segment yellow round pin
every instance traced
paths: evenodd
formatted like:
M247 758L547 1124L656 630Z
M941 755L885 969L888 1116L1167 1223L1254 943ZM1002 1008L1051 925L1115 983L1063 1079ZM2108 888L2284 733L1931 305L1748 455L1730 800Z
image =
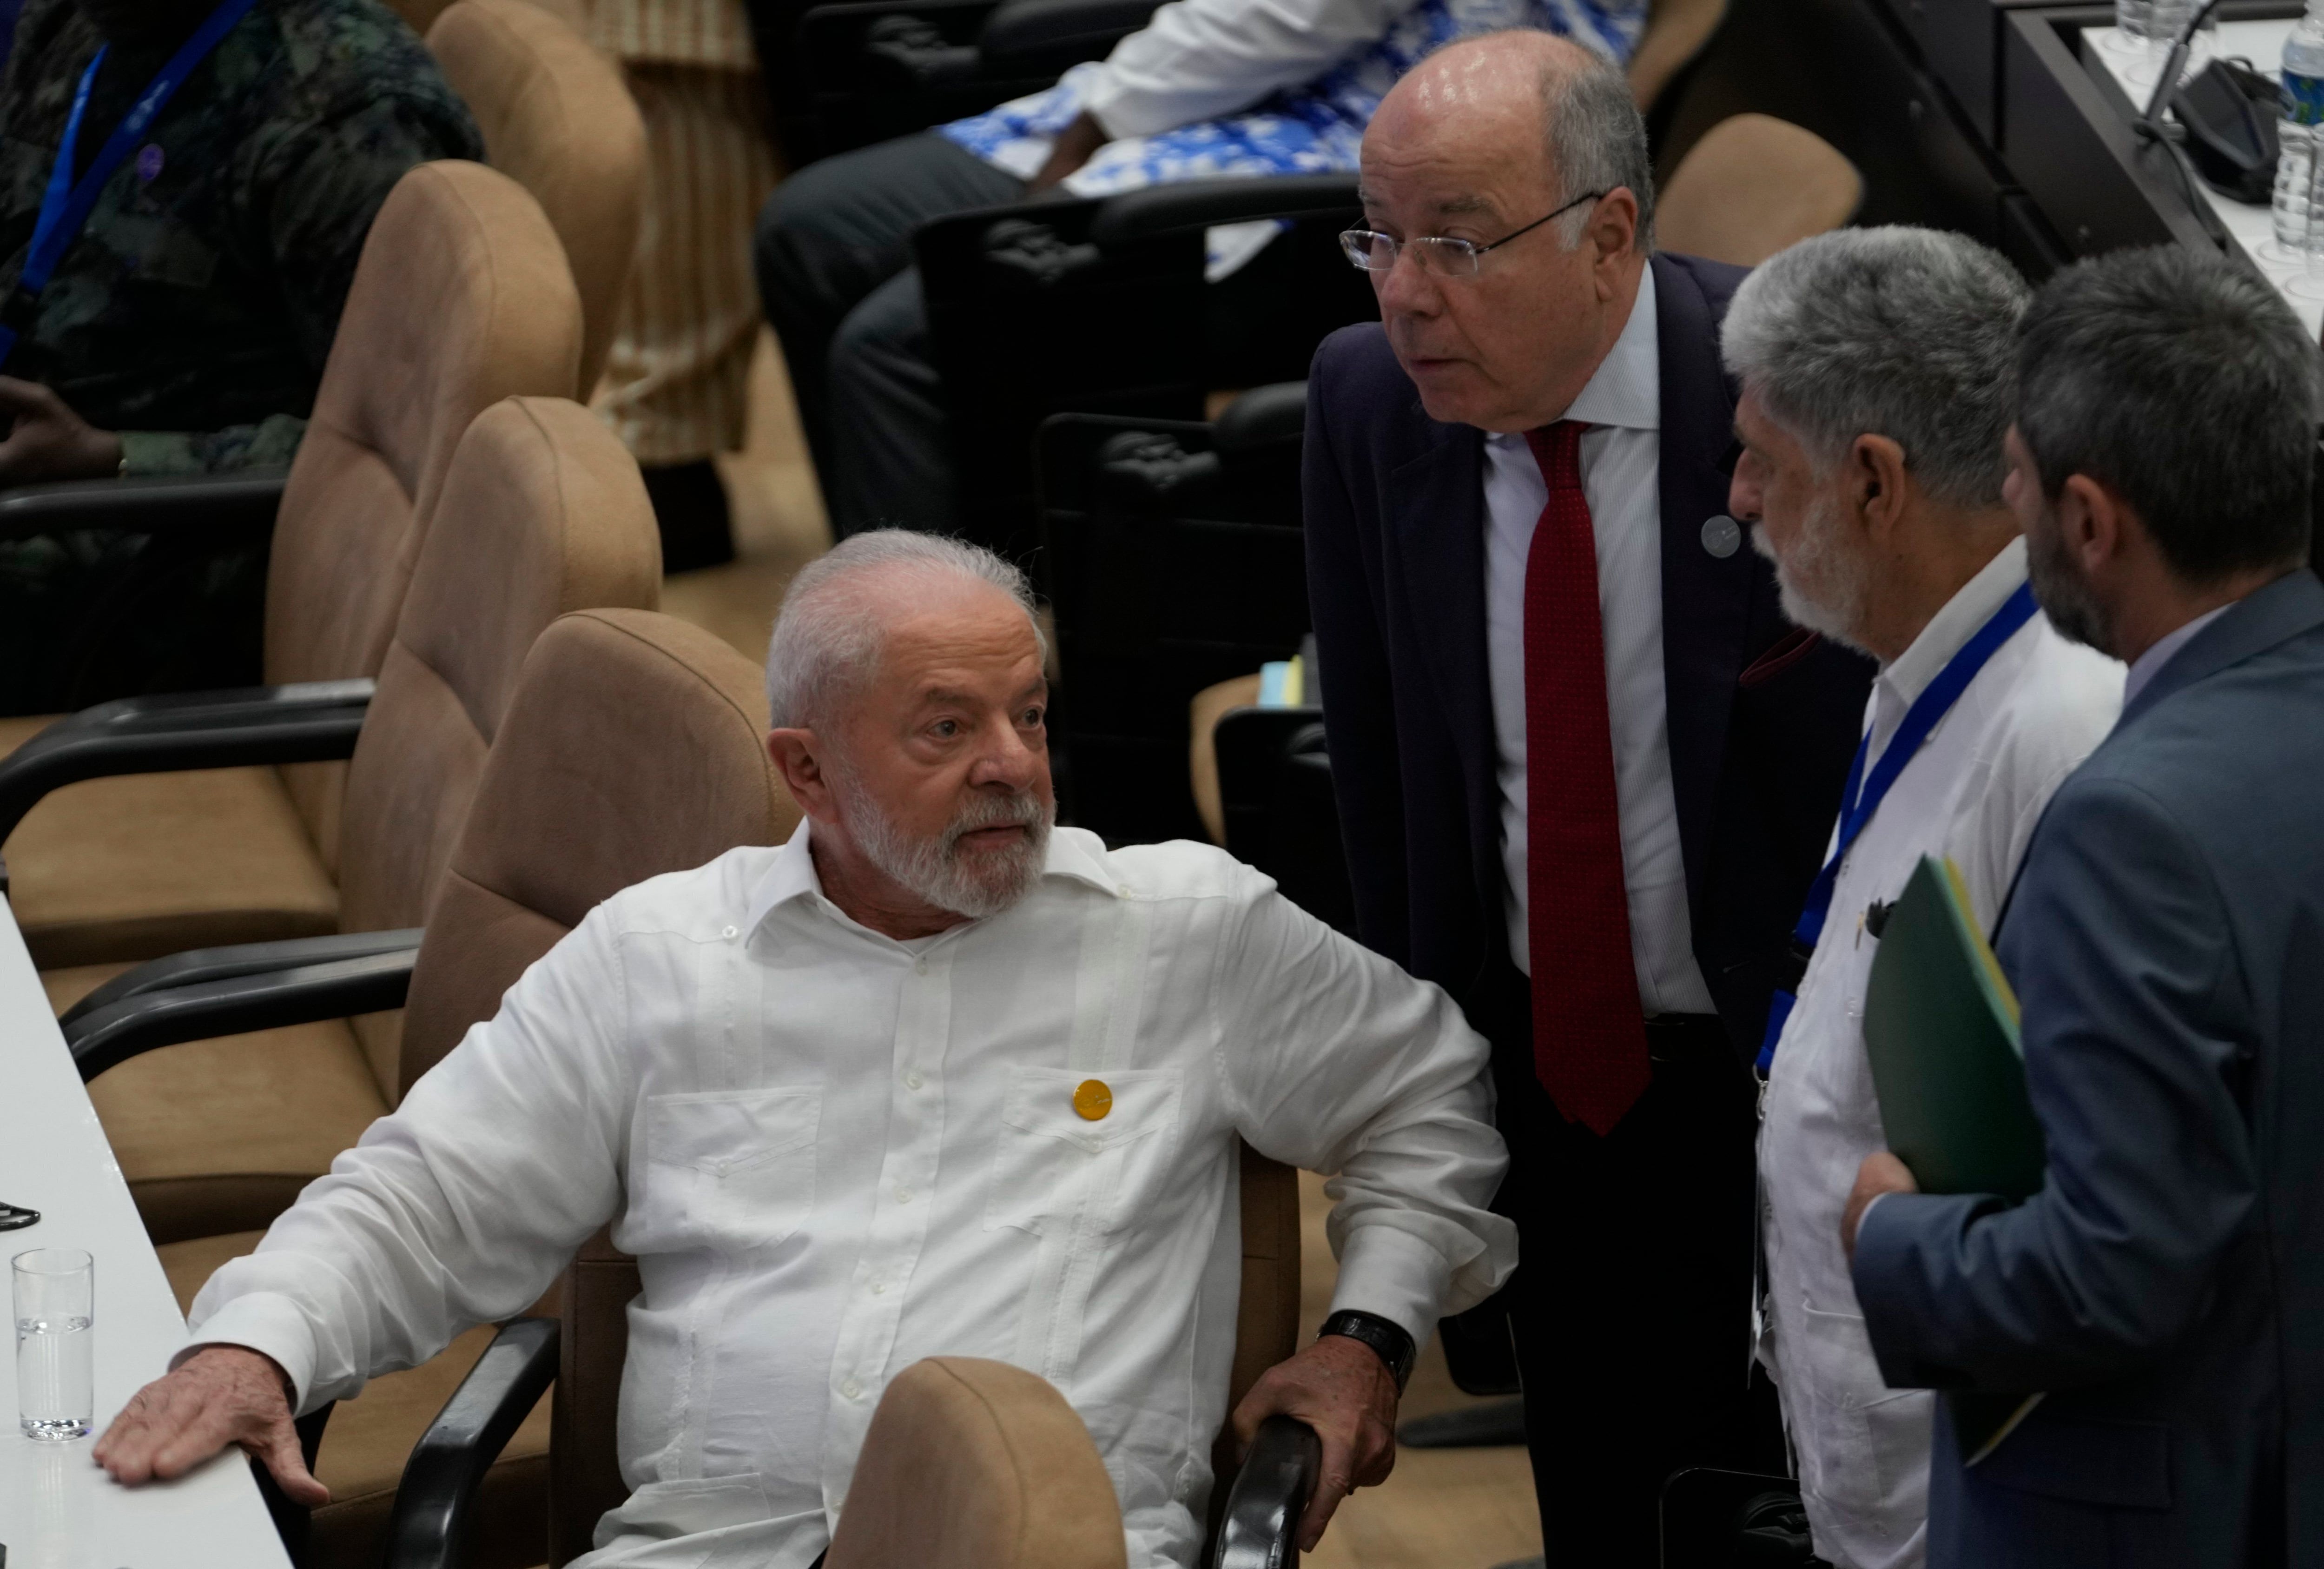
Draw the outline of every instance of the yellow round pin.
M1113 1103L1111 1090L1103 1081L1090 1078L1079 1084L1073 1094L1073 1107L1083 1119L1093 1121L1104 1119L1110 1112Z

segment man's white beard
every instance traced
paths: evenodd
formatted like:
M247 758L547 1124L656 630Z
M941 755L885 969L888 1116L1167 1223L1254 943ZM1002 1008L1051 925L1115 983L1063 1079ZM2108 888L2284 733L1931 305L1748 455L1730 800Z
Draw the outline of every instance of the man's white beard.
M1767 542L1764 525L1751 530L1753 549L1775 565L1782 611L1793 623L1866 652L1857 632L1867 589L1865 567L1842 531L1839 511L1829 496L1820 496L1803 519L1787 563Z
M940 835L918 838L899 829L848 768L834 770L834 782L842 799L848 833L874 866L924 901L938 909L978 919L999 914L1026 896L1042 874L1051 822L1049 811L1030 790L1004 796L979 793L972 797ZM1023 826L1024 837L1007 850L964 856L958 843L966 833L1002 826Z

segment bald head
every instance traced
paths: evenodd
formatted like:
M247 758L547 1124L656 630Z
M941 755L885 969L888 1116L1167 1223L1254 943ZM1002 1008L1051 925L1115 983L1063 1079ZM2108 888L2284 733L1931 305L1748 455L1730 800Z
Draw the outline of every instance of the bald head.
M1363 144L1365 172L1379 165L1436 165L1456 175L1462 170L1492 168L1519 175L1554 204L1591 190L1630 189L1639 206L1638 247L1651 249L1652 185L1644 128L1620 70L1604 58L1564 37L1533 29L1488 34L1445 46L1406 74L1384 98L1369 127ZM1582 226L1579 217L1563 226L1569 246ZM1453 205L1475 201L1480 192L1453 191Z
M1409 72L1384 99L1363 138L1360 187L1368 229L1395 244L1364 243L1388 338L1432 418L1506 433L1530 429L1562 418L1628 322L1651 242L1651 172L1643 123L1618 68L1572 42L1536 30L1492 33L1443 48Z

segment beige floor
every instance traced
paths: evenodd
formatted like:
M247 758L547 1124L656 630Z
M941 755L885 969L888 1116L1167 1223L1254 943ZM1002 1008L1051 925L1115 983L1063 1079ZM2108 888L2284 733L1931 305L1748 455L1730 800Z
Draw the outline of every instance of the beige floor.
M738 559L731 565L685 575L665 584L663 609L715 632L755 660L761 658L773 614L790 575L830 543L820 498L799 435L787 383L770 337L763 337L753 370L752 429L746 451L721 460L733 509ZM1541 1536L1523 1449L1405 1451L1388 1483L1349 1500L1309 1564L1314 1569L1481 1569L1541 1553ZM1303 1177L1305 1334L1313 1334L1329 1303L1335 1269L1323 1231L1326 1208L1320 1178ZM1450 1381L1440 1350L1433 1343L1421 1359L1405 1401L1404 1416L1421 1416L1471 1402Z

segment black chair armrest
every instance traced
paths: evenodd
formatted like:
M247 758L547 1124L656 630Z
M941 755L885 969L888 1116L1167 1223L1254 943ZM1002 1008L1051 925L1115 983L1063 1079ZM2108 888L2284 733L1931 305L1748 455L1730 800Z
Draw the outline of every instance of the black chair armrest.
M226 474L89 480L27 485L0 492L0 540L84 530L146 533L242 530L264 531L272 526L287 478L288 469L266 468Z
M90 707L55 722L0 761L0 840L5 840L32 806L50 791L88 779L124 774L343 759L351 755L375 686L368 678L119 699Z
M1287 1569L1298 1562L1297 1527L1321 1469L1321 1443L1313 1429L1290 1417L1276 1416L1263 1421L1229 1493L1212 1561L1212 1569Z
M977 42L987 69L1011 74L1053 65L1059 69L1085 60L1102 58L1121 38L1148 25L1158 0L1004 0L987 19Z
M143 1052L183 1042L392 1010L403 1006L418 950L413 947L188 984L137 994L86 1013L64 1029L67 1042L84 1082Z
M413 1448L401 1477L388 1533L385 1569L460 1569L467 1558L467 1513L486 1472L555 1377L558 1369L559 1326L555 1319L521 1319L506 1324Z
M189 950L138 965L96 988L60 1017L60 1025L69 1032L86 1016L128 999L207 983L278 972L329 962L417 950L424 929L415 928L322 936Z
M1306 382L1298 381L1271 383L1250 389L1234 398L1220 413L1213 424L1213 442L1221 452L1236 455L1303 442L1306 411Z
M818 5L806 13L799 23L795 52L800 90L809 92L844 88L863 90L915 91L971 80L979 74L981 57L973 38L994 8L993 0L844 0L839 4Z
M1270 177L1228 178L1154 185L1105 198L1090 228L1092 241L1108 248L1213 226L1261 219L1300 219L1342 213L1354 216L1362 211L1353 172Z

